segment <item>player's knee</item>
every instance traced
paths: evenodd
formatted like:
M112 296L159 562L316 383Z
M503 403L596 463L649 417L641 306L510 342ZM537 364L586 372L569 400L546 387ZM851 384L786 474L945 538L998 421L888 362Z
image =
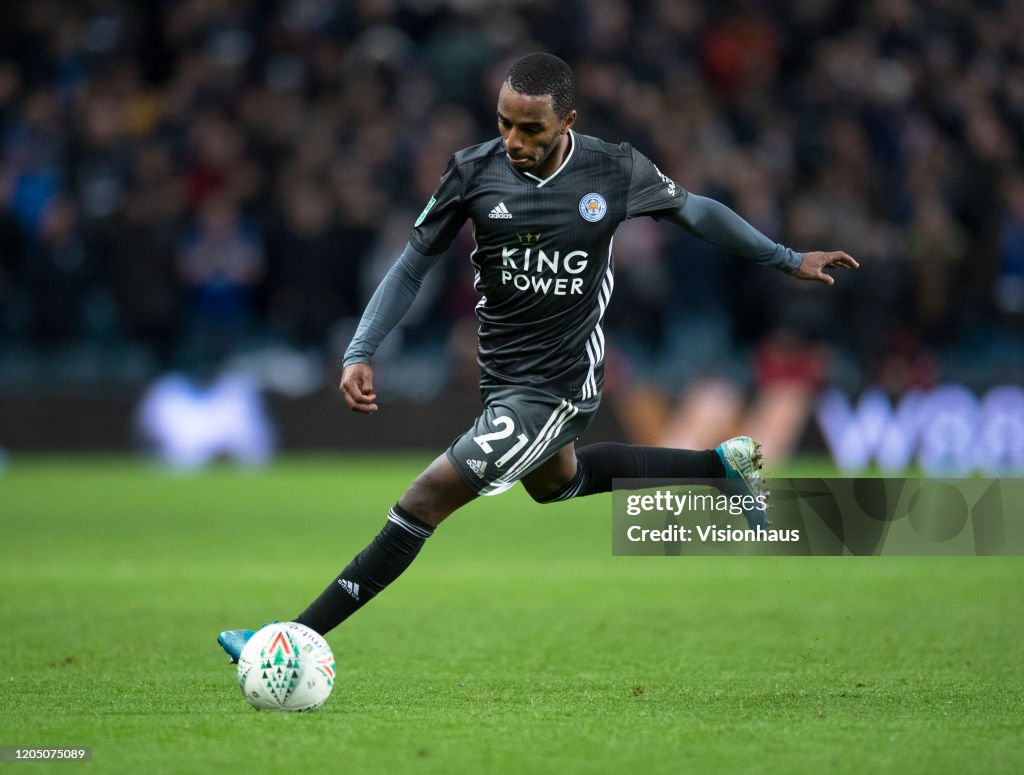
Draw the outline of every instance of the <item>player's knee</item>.
M435 526L445 519L453 510L450 505L443 488L428 477L421 476L414 481L399 500L400 505L422 521Z
M572 487L578 471L576 455L571 445L569 445L521 480L525 488L535 502L544 504L568 499L574 495Z
M539 489L535 487L530 487L524 482L524 487L529 495L536 503L543 504L554 502L551 498L557 491Z
M427 483L421 474L407 489L399 501L403 507L423 521L430 522L435 510L434 504L436 499L428 482Z
M470 491L442 456L417 477L399 500L399 504L418 519L435 527L454 511L474 498L475 494Z
M523 485L532 499L539 504L547 504L559 502L573 497L569 487L572 482L554 483L548 482L541 484L523 481Z

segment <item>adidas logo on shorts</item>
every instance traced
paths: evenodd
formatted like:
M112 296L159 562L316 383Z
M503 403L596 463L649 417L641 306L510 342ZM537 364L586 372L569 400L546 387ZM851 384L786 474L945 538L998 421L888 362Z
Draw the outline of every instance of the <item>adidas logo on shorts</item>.
M472 459L468 459L466 462L468 467L482 480L485 476L485 472L487 465L486 461Z
M489 216L490 219L512 219L512 215L503 202L499 202L499 204L490 211Z

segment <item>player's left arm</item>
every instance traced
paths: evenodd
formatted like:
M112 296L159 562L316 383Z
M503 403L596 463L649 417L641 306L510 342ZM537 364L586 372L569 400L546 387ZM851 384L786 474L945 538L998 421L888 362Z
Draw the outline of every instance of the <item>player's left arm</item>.
M854 269L859 268L859 263L845 252L841 251L817 251L803 253L801 264L793 274L796 278L806 280L816 280L832 286L836 280L830 275L823 270L835 268Z
M715 200L688 192L675 208L663 214L665 218L681 226L695 236L757 263L776 268L804 280L815 280L831 285L835 280L823 270L838 268L856 269L860 264L844 251L820 251L799 253L770 239L727 206Z

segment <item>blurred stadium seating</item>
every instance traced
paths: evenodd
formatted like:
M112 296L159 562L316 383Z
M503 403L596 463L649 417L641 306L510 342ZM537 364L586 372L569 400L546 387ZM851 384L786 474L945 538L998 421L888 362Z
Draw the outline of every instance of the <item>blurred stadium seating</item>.
M862 395L883 396L893 410L944 385L958 385L975 399L949 427L976 438L980 401L996 387L1024 385L1024 5L1008 0L713 2L709 0L351 0L186 0L157 2L32 0L0 10L0 447L127 447L133 443L133 410L149 387L172 372L202 387L225 370L242 371L259 385L286 446L372 446L394 437L382 412L380 431L314 432L315 415L344 411L332 398L338 358L366 299L400 248L452 151L492 136L495 90L509 61L534 49L551 50L573 64L580 82L578 131L635 144L684 187L726 201L763 231L797 249L844 249L863 264L827 291L752 267L654 221L630 222L616 241L618 282L609 317L608 432L643 442L703 446L739 427L762 436L776 457L837 444L821 412L846 404L848 420ZM423 407L452 397L471 405L474 381L470 236L465 232L375 362L380 392L389 403ZM1005 452L993 471L1024 467L1024 410L1006 410L994 431ZM445 445L474 410L435 424L408 443Z

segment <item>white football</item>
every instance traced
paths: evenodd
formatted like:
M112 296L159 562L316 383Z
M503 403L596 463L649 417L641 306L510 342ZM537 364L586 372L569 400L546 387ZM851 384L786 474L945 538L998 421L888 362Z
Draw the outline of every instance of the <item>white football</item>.
M308 627L295 622L282 622L265 626L256 632L243 648L238 663L238 680L243 695L252 706L261 710L284 711L305 711L315 709L324 703L332 691L335 675L335 662L331 648L323 637Z

